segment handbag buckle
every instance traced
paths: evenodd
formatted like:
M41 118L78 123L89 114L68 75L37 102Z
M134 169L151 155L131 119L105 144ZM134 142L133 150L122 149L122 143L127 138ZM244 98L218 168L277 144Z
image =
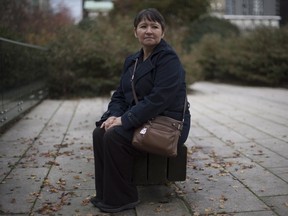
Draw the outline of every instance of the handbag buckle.
M146 135L147 129L146 127L145 127L141 129L140 134L144 135L145 133Z
M181 131L183 127L183 126L184 125L180 124L173 123L173 126L177 128L177 129Z

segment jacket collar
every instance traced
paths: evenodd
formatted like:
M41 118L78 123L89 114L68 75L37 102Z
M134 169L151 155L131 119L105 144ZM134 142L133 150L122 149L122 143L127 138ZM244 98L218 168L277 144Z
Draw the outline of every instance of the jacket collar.
M151 54L145 61L140 64L137 65L135 76L135 83L143 76L155 68L155 66L151 60L152 57L161 51L167 49L169 46L164 39L161 39L160 43L157 45ZM138 59L141 58L143 55L143 51L142 49L138 51L138 52L131 56L130 57L128 65L135 64L137 57Z
M148 58L147 61L149 58L149 61L151 57L161 51L165 49L167 49L168 45L164 39L161 39L160 43L156 46L151 54ZM131 59L134 61L136 61L136 59L142 57L143 53L143 49L142 49L136 53L135 54L131 56Z

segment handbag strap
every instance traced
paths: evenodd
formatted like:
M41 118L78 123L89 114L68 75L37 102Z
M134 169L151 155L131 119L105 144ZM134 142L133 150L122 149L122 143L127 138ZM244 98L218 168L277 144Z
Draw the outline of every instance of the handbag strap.
M134 81L135 73L138 62L138 58L136 58L136 61L134 65L133 72L131 78L131 83L133 95L136 105L138 103L138 99L135 91Z
M137 66L138 62L138 58L137 57L134 65L133 72L131 78L131 83L133 95L136 105L138 103L138 99L136 94L135 89L134 81L135 73ZM182 117L182 122L184 123L185 114L186 110L187 102L187 96L186 94L185 100L183 112Z

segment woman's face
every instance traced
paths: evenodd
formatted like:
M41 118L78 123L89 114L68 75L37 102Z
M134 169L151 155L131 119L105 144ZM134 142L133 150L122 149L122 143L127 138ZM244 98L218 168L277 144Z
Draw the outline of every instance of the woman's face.
M145 48L145 47L149 48L154 47L159 43L164 36L164 33L160 23L147 20L148 19L143 19L134 30L135 37L138 38L139 41L141 45Z

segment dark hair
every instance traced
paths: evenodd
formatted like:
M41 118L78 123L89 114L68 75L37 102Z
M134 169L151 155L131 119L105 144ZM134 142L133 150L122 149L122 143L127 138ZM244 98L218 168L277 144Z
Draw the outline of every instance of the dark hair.
M156 9L152 8L148 8L143 10L138 13L134 20L134 27L136 28L141 21L145 19L150 20L148 21L158 22L161 26L164 32L165 28L165 22L164 18L160 12Z

